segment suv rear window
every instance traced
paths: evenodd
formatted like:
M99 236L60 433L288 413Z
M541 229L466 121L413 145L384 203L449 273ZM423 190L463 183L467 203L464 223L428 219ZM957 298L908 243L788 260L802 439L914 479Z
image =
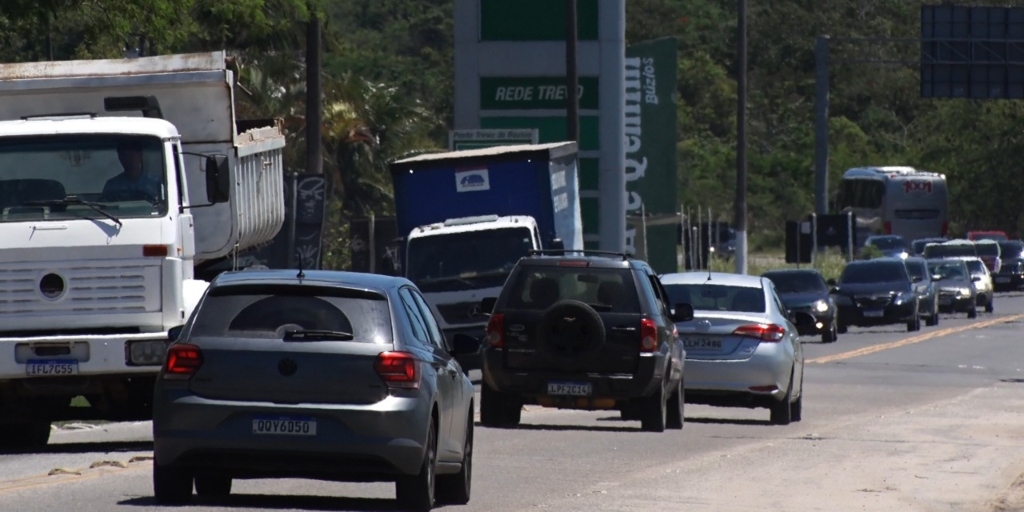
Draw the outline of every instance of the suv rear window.
M577 300L591 305L598 312L622 312L635 313L640 310L638 297L631 270L584 267L522 266L511 278L511 285L508 290L507 308L523 310L545 310L559 300Z
M384 295L359 290L303 285L227 285L212 289L199 308L190 334L195 337L283 338L287 330L324 330L351 333L354 341L387 344L392 342L391 320L388 300Z

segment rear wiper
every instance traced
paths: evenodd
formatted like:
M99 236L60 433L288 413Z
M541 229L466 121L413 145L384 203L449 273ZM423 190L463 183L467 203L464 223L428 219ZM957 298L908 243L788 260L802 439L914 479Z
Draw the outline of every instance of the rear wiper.
M69 205L80 205L89 207L98 213L114 222L118 227L122 227L122 222L116 217L104 210L109 206L102 203L81 200L78 196L71 195L61 199L28 201L20 204L24 206L46 206Z
M349 341L354 339L354 335L348 332L328 330L289 330L285 332L284 341L307 341L326 340Z

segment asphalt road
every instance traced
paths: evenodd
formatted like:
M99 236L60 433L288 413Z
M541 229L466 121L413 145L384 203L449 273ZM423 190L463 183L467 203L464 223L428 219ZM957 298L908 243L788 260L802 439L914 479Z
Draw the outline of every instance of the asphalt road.
M767 410L740 410L687 405L685 430L656 434L639 432L639 422L622 422L616 413L527 409L519 430L477 429L472 500L465 511L587 510L946 510L1011 511L1024 487L1024 385L1024 294L999 295L995 312L968 321L964 315L943 316L940 325L909 334L902 329L854 329L829 346L807 338L803 421L786 426L769 426ZM0 511L143 511L159 509L152 499L149 423L104 424L54 432L49 448L38 453L0 456ZM297 480L277 481L236 481L233 495L223 500L194 502L188 510L393 510L392 484L356 485Z

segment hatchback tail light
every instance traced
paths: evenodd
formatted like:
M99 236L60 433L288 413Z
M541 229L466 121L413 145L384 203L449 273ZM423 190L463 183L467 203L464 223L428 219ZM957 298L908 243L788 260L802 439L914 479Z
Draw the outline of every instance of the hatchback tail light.
M384 352L378 355L374 363L374 369L389 388L406 389L419 389L418 366L416 358L412 354L404 352Z
M765 342L778 342L782 340L785 334L785 328L775 324L750 324L741 326L734 330L733 335L745 337L755 338Z
M172 344L168 350L165 362L165 378L178 379L186 379L194 375L201 366L203 362L202 350L198 346L190 344Z
M641 344L640 348L641 352L655 352L658 348L658 332L657 327L653 320L649 318L642 318L641 321L640 331L641 337Z
M490 316L487 328L487 341L489 346L499 348L503 347L504 319L504 314L500 313L495 313Z

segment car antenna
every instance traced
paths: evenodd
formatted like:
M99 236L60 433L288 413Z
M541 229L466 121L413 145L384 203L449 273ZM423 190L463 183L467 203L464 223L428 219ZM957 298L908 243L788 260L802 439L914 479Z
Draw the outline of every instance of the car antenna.
M302 279L306 277L305 275L302 267L303 259L301 255L297 254L298 268L298 272L296 277L299 279Z

